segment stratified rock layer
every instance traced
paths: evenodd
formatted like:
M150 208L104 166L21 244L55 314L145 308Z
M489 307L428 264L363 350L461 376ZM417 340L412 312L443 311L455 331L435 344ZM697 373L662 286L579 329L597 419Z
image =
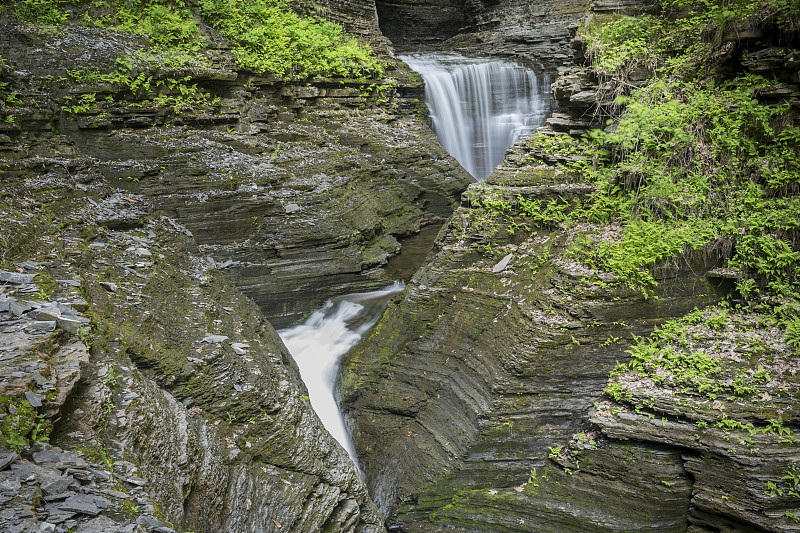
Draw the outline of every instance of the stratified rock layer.
M60 531L103 527L121 531L279 531L380 532L383 522L349 456L325 430L312 409L295 364L270 323L289 324L336 294L378 286L390 281L382 266L401 248L397 240L448 217L471 178L443 151L426 125L415 116L401 116L397 108L414 108L417 100L395 104L396 89L418 92L419 84L403 71L381 80L318 79L289 82L238 70L228 46L212 33L197 60L174 68L140 37L96 28L64 26L57 32L3 18L0 48L3 99L12 92L0 130L1 225L0 324L4 329L2 362L11 379L0 379L0 422L4 442L24 455L47 438L71 457L106 468L75 481L65 478L63 487L92 500L73 502L70 495L41 501L42 484L61 474L53 470L31 480L21 497L34 499L20 504L15 485L0 503L0 529L29 527ZM329 15L347 18L366 35L376 30L369 3L331 5ZM17 471L18 456L5 453L0 475ZM107 505L97 491L115 490ZM119 64L135 71L129 78Z
M569 182L570 175L535 165L518 147L484 184L471 186L458 210L436 240L434 257L414 276L401 301L391 304L375 329L345 362L341 386L343 408L350 419L373 497L392 525L409 532L474 531L687 531L710 531L722 527L789 531L792 527L792 503L768 495L766 481L775 481L798 461L797 447L776 432L752 435L714 425L724 404L695 402L689 411L677 409L685 400L668 388L660 390L641 382L631 401L613 405L603 393L616 362L625 361L631 336L646 336L654 325L714 303L725 292L724 280L704 276L714 260L659 265L654 274L660 279L656 300L616 282L613 275L593 270L572 260L572 244L585 233L614 240L616 228L584 224L571 227L538 227L518 209L521 202L535 200L578 206L592 186ZM776 408L793 421L797 397L792 384ZM769 409L752 419L757 428L765 429L775 412ZM777 380L772 393L786 385Z
M64 134L60 155L83 184L102 177L121 189L153 198L158 208L189 228L211 265L224 269L229 279L256 301L276 326L286 326L322 304L331 295L370 289L390 281L380 268L399 250L398 238L415 233L424 225L441 222L451 213L458 195L472 179L446 154L426 125L413 116L401 116L390 100L398 89L413 93L416 83L402 70L387 80L316 79L296 85L236 70L231 53L223 47L207 51L202 64L176 72L144 62L136 65L161 93L176 79L188 76L184 84L198 83L209 94L206 105L184 106L179 110L150 103L152 96L119 84L89 81L71 86L53 79L53 72L79 78L88 66L102 74L113 73L120 55L144 48L139 39L94 29L70 28L58 37L7 21L0 52L18 69L4 72L4 79L18 90L27 107L15 110L14 122L3 126L11 136L6 145L13 148L28 132ZM85 95L98 102L86 109L63 105ZM108 221L108 227L125 227L125 220ZM27 172L22 162L16 163L19 174ZM32 52L27 44L32 40L40 44Z

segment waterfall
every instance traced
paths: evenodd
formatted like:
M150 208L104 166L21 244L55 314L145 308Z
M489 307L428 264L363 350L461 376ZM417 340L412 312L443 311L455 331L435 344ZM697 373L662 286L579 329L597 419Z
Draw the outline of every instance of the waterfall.
M533 71L510 61L469 58L455 54L413 54L399 57L424 79L426 100L435 131L445 149L477 180L484 180L502 160L508 147L521 138L532 133L543 124L549 111L549 78L544 73L540 80Z
M355 450L336 400L334 387L340 359L376 322L392 295L404 290L404 283L396 282L382 290L339 297L329 301L320 309L311 314L303 324L277 331L295 360L307 389L311 405L328 431L345 449L356 464L358 464Z

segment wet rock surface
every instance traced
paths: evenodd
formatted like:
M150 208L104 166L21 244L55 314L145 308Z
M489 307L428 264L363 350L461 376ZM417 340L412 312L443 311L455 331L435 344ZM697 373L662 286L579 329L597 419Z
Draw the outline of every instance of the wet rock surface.
M348 454L329 436L304 398L307 394L293 360L259 309L209 264L186 228L171 218L158 214L147 198L128 196L123 201L109 184L95 180L90 191L73 198L76 187L16 183L14 192L38 204L43 197L69 199L69 209L61 204L57 220L74 222L67 232L56 226L40 229L36 264L19 264L16 272L4 271L2 326L3 379L0 389L3 440L19 453L1 453L3 484L14 491L1 506L10 531L38 531L52 524L56 531L264 531L295 530L382 531L381 520ZM112 229L99 224L113 212L137 220L134 229ZM27 295L31 284L37 284L36 300ZM89 244L77 234L91 231Z
M208 260L253 299L278 326L286 326L322 304L330 296L376 287L389 281L381 268L400 249L398 240L446 218L471 178L446 154L424 122L399 112L409 104L391 102L393 96L419 86L401 67L389 80L314 79L294 84L235 70L234 57L223 47L207 50L194 66L173 72L146 62L135 65L159 87L180 76L202 86L206 97L180 109L154 105L144 94L132 93L125 85L87 81L70 86L63 81L53 82L54 75L85 71L87 58L79 54L81 43L93 51L92 67L111 74L120 51L142 49L141 41L123 34L74 28L57 37L5 20L6 31L0 45L3 55L20 68L3 75L18 89L25 106L15 110L14 122L3 127L16 138L32 131L59 132L52 138L25 152L9 136L4 153L15 176L39 172L52 181L73 182L90 189L95 180L106 180L121 190L105 200L100 225L112 229L129 229L137 224L137 201L155 199L159 210L184 226L202 247ZM88 94L96 102L87 109L64 104ZM26 43L39 43L31 56Z
M3 186L0 235L0 430L9 452L0 453L2 482L10 491L0 504L2 531L310 531L379 532L385 528L354 464L318 421L292 359L267 318L287 325L332 295L385 284L384 264L399 251L399 239L432 224L442 224L470 179L441 148L424 122L403 112L419 102L394 100L396 85L389 81L379 95L372 80L314 79L293 84L235 69L231 51L213 34L197 61L179 72L143 61L138 53L149 49L141 37L93 28L66 27L56 33L2 19L0 76L21 95L12 117L0 126L0 180ZM130 58L166 98L179 98L166 87L176 77L198 84L208 97L173 107L155 104L149 95L95 77L116 72L119 57ZM351 10L363 12L362 31L376 37L368 4L349 3L331 8L330 17L348 17ZM399 88L418 93L419 83L397 70ZM53 466L44 455L61 454L72 466ZM95 103L81 108L84 95Z
M374 331L345 361L341 384L343 407L350 419L373 496L394 530L411 532L484 531L797 531L798 513L797 374L796 356L777 330L754 314L728 312L714 303L731 288L731 274L715 268L714 255L654 267L659 283L658 300L646 299L617 285L613 275L576 263L568 249L583 233L614 240L618 229L585 224L538 227L523 216L518 203L531 200L577 203L593 189L553 167L585 157L566 150L559 155L522 144L509 148L504 162L483 185L473 185L437 240L434 255L409 284L402 301L391 304ZM558 108L541 132L547 135L579 135L593 127L605 127L604 110L613 104L613 87L583 65L566 66L551 88ZM631 344L671 318L692 317L680 340L658 341L682 358L709 356L714 371L700 390L685 387L679 372L655 365L647 377L628 370L614 372L618 362L630 361ZM750 47L740 66L731 58L724 68L771 74L779 81L756 93L761 102L795 101L794 52L759 42L754 31L725 35L727 51ZM634 13L648 2L595 3L595 13ZM641 86L650 74L646 71L630 73L630 87ZM584 44L573 40L572 48L580 53ZM488 205L506 206L502 214Z
M548 228L511 232L480 205L482 194L514 204L514 199L579 198L589 190L577 184L557 184L559 174L546 168L531 168L508 183L500 170L480 186L474 186L435 244L435 257L412 279L401 302L390 306L375 331L346 359L342 385L343 408L351 419L372 495L393 524L405 531L438 531L457 526L469 531L583 531L607 524L608 530L656 529L660 531L683 531L689 497L687 482L668 486L659 482L684 475L679 451L639 442L631 451L641 472L626 477L625 454L614 450L605 455L592 447L582 465L581 487L575 486L567 470L578 471L575 464L553 469L549 449L564 445L573 435L590 430L590 407L602 398L608 375L618 361L625 360L626 337L647 334L654 324L717 300L716 289L702 277L686 272L662 281L659 300L644 299L640 294L611 285L613 275L583 268L565 255L569 242L588 227L567 232ZM653 506L664 499L676 502L664 515L654 514ZM617 513L613 502L624 498L629 503ZM491 254L479 251L486 242L492 242Z

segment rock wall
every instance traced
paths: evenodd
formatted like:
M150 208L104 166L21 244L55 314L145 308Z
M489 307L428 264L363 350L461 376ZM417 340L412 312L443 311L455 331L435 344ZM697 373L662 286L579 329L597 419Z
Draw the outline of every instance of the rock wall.
M551 69L572 63L574 52L570 47L569 29L585 16L588 8L588 0L522 2L510 1L464 1L438 0L434 2L423 2L396 0L377 0L376 5L381 30L400 51L412 51L429 49L454 50L480 55L500 55L524 58Z
M326 432L311 408L297 368L270 323L288 325L334 295L379 286L391 281L382 268L400 248L399 240L431 224L442 224L471 178L442 149L422 120L407 111L420 105L416 100L399 101L395 93L419 94L419 84L401 68L391 77L373 80L317 79L291 83L238 70L228 45L212 33L197 62L173 68L163 56L155 61L145 38L120 32L80 26L42 27L3 17L0 39L2 109L0 181L2 185L0 245L0 322L20 335L2 335L3 363L25 369L21 378L0 383L3 444L23 454L2 453L0 529L6 530L233 531L383 531L382 521L347 453ZM369 3L336 3L324 15L347 22L378 48L382 44ZM130 77L119 68L130 61Z
M190 82L199 84L218 99L214 105L179 113L148 104L148 99L113 84L87 82L63 88L72 99L88 95L100 102L90 110L67 113L58 109L59 92L43 92L37 81L53 72L77 71L87 65L113 70L115 54L142 47L134 38L78 28L56 38L8 22L2 54L25 70L6 74L30 105L15 111L17 121L4 127L15 138L27 131L63 131L70 137L72 157L84 161L79 178L88 182L101 177L126 190L156 199L160 209L189 227L211 264L224 269L231 280L260 305L276 326L286 326L322 304L329 296L371 288L390 282L380 269L399 248L398 239L416 232L426 224L441 223L452 210L455 198L471 179L443 150L427 127L414 116L401 115L391 104L367 113L362 112L381 98L387 103L397 90L415 82L401 71L383 86L350 80L317 80L307 86L286 85L276 80L235 71L232 57L223 48L207 52L216 62L189 72ZM153 80L175 78L179 73L140 66ZM32 40L40 42L32 54L26 45ZM88 58L79 55L85 49L93 50Z
M578 432L588 430L591 405L600 400L609 374L617 361L626 359L624 339L647 333L654 324L717 300L715 285L690 271L675 273L663 281L659 300L644 299L639 293L607 289L610 274L586 270L570 260L565 251L577 233L538 227L535 232L514 231L478 206L481 195L512 202L517 198L546 200L561 198L568 203L588 193L591 187L559 183L553 170L539 168L511 167L507 161L479 188L473 187L437 241L435 257L413 278L402 301L390 307L376 328L347 358L342 385L342 406L352 422L371 492L378 506L406 531L437 531L452 525L472 531L584 531L603 523L609 531L651 528L661 531L681 531L688 496L685 483L677 487L659 485L658 476L676 476L681 472L680 453L643 445L633 447L642 472L607 483L601 492L609 505L589 505L589 495L571 494L577 503L567 506L570 476L557 479L565 491L538 499L525 496L533 468L540 472L548 463L548 448L562 445ZM626 471L620 456L597 458L597 475ZM653 515L651 507L663 497L684 503L662 516ZM482 253L474 246L492 242L491 253ZM610 503L624 497L628 505L623 509ZM599 497L595 487L586 487L593 497ZM670 457L668 464L658 463L661 456Z
M401 300L391 304L373 332L347 357L341 381L342 403L352 425L372 495L393 529L406 532L487 531L693 531L796 531L798 522L797 475L797 359L780 330L755 312L731 311L722 325L715 324L725 307L714 306L734 285L729 272L715 269L717 254L689 254L679 261L656 264L652 271L659 282L657 301L615 283L614 275L576 263L574 251L583 234L602 234L603 241L619 238L619 227L579 223L568 226L533 222L520 205L528 201L553 202L567 209L580 204L594 189L571 172L553 168L571 158L521 144L508 150L505 161L483 184L471 186L435 243L435 253L415 276ZM688 392L657 373L644 378L631 371L614 373L617 363L630 360L631 345L668 319L690 315L684 337L658 344L674 348L683 358L709 353L720 369L712 380L717 397ZM722 36L729 56L724 68L772 74L777 81L757 94L761 102L796 101L795 51L777 49L791 39L751 29ZM542 134L580 135L592 127L602 127L613 87L586 66L572 65L553 83L553 95L560 107ZM645 83L647 72L631 72L630 86ZM635 11L648 3L630 2L621 7ZM598 3L600 12L614 11L613 3ZM734 52L750 49L740 64Z

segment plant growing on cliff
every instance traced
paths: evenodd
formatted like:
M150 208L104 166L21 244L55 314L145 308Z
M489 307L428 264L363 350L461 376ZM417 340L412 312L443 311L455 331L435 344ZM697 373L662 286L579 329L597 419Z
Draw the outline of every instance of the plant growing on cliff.
M162 61L173 62L170 56L181 56L180 64L197 63L198 53L205 47L206 39L199 29L197 15L234 43L233 51L240 66L258 73L267 73L281 77L331 76L363 79L381 77L384 66L372 53L368 44L359 42L355 36L346 33L341 27L314 14L302 12L302 8L288 0L200 0L189 2L182 0L135 0L128 2L101 0L89 4L54 0L6 0L3 4L10 4L16 17L23 21L50 24L64 24L72 18L85 24L109 28L145 36L149 39L152 50L157 51ZM375 86L380 99L389 85Z
M259 73L269 73L283 77L292 75L302 77L310 75L340 76L344 77L381 76L383 67L372 54L368 45L357 42L355 38L346 34L341 27L315 16L302 16L292 10L288 2L284 0L200 0L198 4L201 13L227 37L235 43L234 52L240 65Z
M49 441L50 426L42 415L37 413L27 400L8 397L0 397L0 410L7 412L0 424L0 435L9 448L17 451L35 442L45 442Z
M26 22L34 22L44 24L52 24L56 25L65 23L68 18L68 14L64 9L62 0L22 0L17 2L13 2L14 6L13 11L18 18ZM4 4L9 2L3 2Z

